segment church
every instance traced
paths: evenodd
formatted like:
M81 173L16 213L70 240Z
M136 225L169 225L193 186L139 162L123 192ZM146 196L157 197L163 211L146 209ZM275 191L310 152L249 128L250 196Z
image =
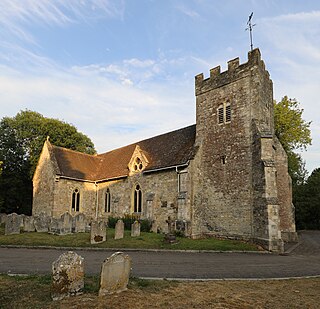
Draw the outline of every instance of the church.
M132 215L142 219L149 219L161 231L166 232L168 218L174 221L177 229L181 229L187 237L198 238L206 235L254 241L270 251L282 251L284 241L291 241L297 238L292 200L291 178L288 173L287 155L274 133L273 98L273 85L258 48L248 52L247 62L240 64L238 58L228 61L228 69L222 73L219 66L211 69L208 79L202 74L195 76L196 124L174 131L144 140L98 155L88 155L52 145L48 139L45 143L33 179L33 216L42 213L52 217L59 217L67 211L72 215L82 213L93 220L104 218Z

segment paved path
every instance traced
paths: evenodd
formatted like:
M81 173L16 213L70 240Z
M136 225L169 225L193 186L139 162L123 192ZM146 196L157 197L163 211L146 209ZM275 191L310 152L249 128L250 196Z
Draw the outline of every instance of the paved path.
M133 276L141 277L168 278L211 279L246 278L276 278L310 276L320 275L320 231L316 232L306 232L302 234L302 244L295 249L290 255L283 255L248 253L198 253L176 252L127 252L133 258ZM11 273L28 274L51 273L51 263L67 250L43 249L5 248L0 248L0 273ZM99 274L102 262L115 251L100 251L74 250L79 254L85 258L85 270L87 274Z

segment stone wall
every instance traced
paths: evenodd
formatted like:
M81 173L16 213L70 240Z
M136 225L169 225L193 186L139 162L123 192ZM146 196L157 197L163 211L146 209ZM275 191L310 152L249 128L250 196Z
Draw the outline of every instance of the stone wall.
M169 215L173 220L179 219L180 220L190 221L190 193L186 192L178 192L178 175L175 169L168 170L149 173L139 173L127 178L97 183L83 182L70 179L58 178L54 181L53 193L54 198L52 210L52 217L59 218L63 213L68 212L73 216L77 213L71 209L73 190L78 189L80 193L80 213L84 213L87 217L92 219L99 218L106 218L109 216L117 216L121 217L133 213L133 193L136 185L139 184L142 191L142 212L138 216L143 219L149 219L155 221L159 228L165 232L167 229L166 221ZM109 189L111 200L111 212L105 212L105 197L107 188ZM190 184L189 173L187 173L184 189L190 192ZM46 177L41 177L44 182L46 185Z
M47 141L44 145L35 173L33 177L33 200L32 215L39 215L40 213L44 213L48 216L52 215L51 211L52 211L54 200L54 188L56 173L56 168L51 158L50 150Z
M249 52L247 62L240 65L238 57L228 62L228 70L221 73L219 67L210 70L210 77L205 80L202 73L195 77L197 130L196 135L196 144L199 148L191 168L194 172L192 196L194 208L193 215L193 236L203 233L208 233L218 235L257 239L270 250L278 250L281 246L281 240L278 193L276 176L277 168L274 147L273 96L272 82L261 58L259 50ZM282 200L288 200L290 193L287 189L282 195ZM284 155L279 153L279 163ZM281 175L285 174L285 166ZM280 181L285 186L284 179Z

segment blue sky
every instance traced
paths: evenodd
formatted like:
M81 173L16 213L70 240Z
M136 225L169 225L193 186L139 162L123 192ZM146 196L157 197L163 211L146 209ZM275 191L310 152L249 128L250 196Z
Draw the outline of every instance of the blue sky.
M195 123L194 76L203 72L207 77L210 68L220 65L225 71L227 61L240 56L240 62L247 62L247 53L250 48L249 33L245 29L249 13L254 12L253 21L256 25L253 32L254 47L259 47L274 84L274 96L277 101L285 95L298 100L304 110L304 119L312 122L313 145L303 154L308 171L320 166L320 115L318 106L320 83L320 2L316 0L224 0L67 0L0 0L0 117L13 116L21 110L28 109L39 112L45 116L60 119L73 124L92 139L99 153L159 134Z

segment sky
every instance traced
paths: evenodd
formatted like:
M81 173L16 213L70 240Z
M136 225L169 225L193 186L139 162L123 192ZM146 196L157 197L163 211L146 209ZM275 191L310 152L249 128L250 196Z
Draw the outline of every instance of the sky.
M202 72L208 78L210 68L220 65L222 70L226 70L228 61L239 56L241 64L246 62L250 46L249 33L246 29L248 17L253 11L253 46L259 48L274 85L274 98L278 101L286 95L299 101L304 110L303 117L306 121L312 121L311 128L313 144L302 154L309 172L320 166L320 115L318 104L320 85L320 1L314 0L104 0L0 0L0 118L7 116L12 117L22 110L36 111L47 117L60 119L76 126L78 130L91 138L99 154L141 140L187 126L195 122L194 76Z

